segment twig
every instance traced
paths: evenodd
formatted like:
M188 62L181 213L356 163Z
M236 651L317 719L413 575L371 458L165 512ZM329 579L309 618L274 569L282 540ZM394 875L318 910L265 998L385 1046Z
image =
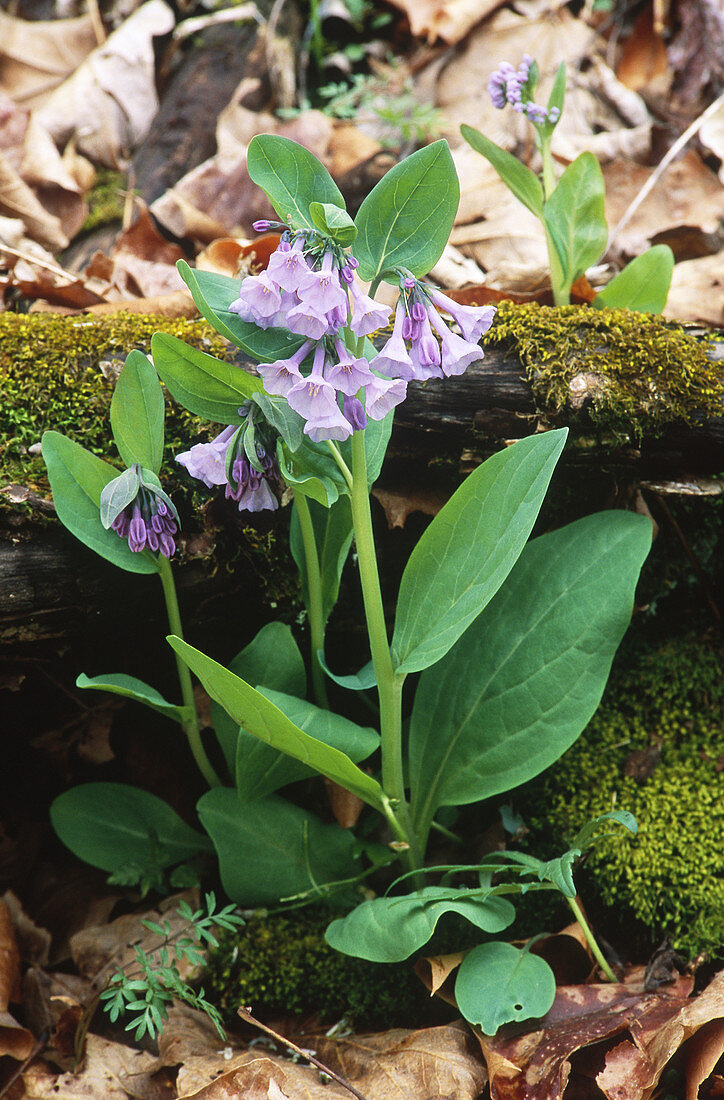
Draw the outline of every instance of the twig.
M201 16L186 19L179 23L174 30L172 36L174 41L178 42L211 26L226 22L256 20L261 23L261 15L254 3L247 3L236 7L225 9Z
M87 6L92 25L93 30L98 46L104 45L107 37L99 8L98 0L87 0Z
M638 194L630 204L611 233L608 241L607 252L611 247L614 241L624 226L629 222L640 205L645 200L664 174L673 160L684 147L699 130L706 119L715 113L724 103L724 93L722 93L677 139L657 166Z
M46 261L32 253L23 250L17 249L0 242L0 252L10 255L47 270L56 275L68 279L71 283L76 282L80 282L85 286L85 280L82 275L70 273L54 263Z
M335 1072L325 1065L309 1052L302 1049L295 1044L255 1018L252 1014L250 1008L238 1008L238 1015L244 1020L268 1034L306 1060L321 1072L330 1077L360 1100L367 1100L356 1088Z

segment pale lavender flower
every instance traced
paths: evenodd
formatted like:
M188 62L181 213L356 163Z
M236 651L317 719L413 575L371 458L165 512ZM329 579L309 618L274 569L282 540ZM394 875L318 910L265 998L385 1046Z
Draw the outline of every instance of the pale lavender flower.
M305 336L313 340L319 340L330 331L330 324L326 313L319 313L312 304L300 301L297 305L290 309L286 316L285 324L291 333Z
M245 510L253 512L264 510L276 510L280 505L271 487L271 483L278 483L280 479L280 472L275 458L265 452L262 447L257 447L257 455L262 466L261 471L255 469L246 456L238 456L233 463L231 473L235 486L227 482L225 492L226 498L236 500L240 511Z
M458 375L462 374L471 363L478 361L484 356L478 344L468 341L452 332L437 314L431 317L431 322L441 337L441 370L445 376Z
M451 315L458 325L465 340L477 343L482 335L490 328L495 315L495 308L491 306L485 307L466 306L453 300L443 293L436 289L430 289L429 293L432 301L438 308Z
M324 374L325 380L331 383L337 390L346 395L353 396L374 377L371 373L368 360L362 357L358 358L353 357L342 341L338 339L333 342L337 357L337 362L326 363Z
M313 345L312 340L304 341L299 350L287 359L280 359L268 364L259 364L258 370L268 393L286 397L293 386L304 379L299 368L311 350Z
M401 295L396 308L394 325L392 335L378 354L371 362L371 367L389 377L410 380L415 376L412 361L403 336L403 330L407 317L404 300Z
M340 284L339 270L336 265L334 256L331 251L326 251L323 256L321 267L318 271L311 270L309 278L296 290L303 305L310 308L318 315L327 315L333 311L344 311L345 320L348 306L346 292Z
M353 306L353 311L349 326L354 335L359 338L370 334L381 328L385 327L388 323L391 312L390 308L377 302L363 292L353 280L350 284L350 290Z
M210 442L194 444L190 450L176 456L176 461L187 469L191 476L203 482L207 487L211 488L225 483L227 479L225 467L227 447L238 427L232 425L226 428Z
M324 370L326 362L326 349L323 343L319 343L316 349L311 374L292 387L287 396L290 407L300 414L306 421L304 430L315 443L327 439L342 440L348 438L352 431L352 427L340 410L336 387L324 379Z
M269 259L266 270L269 277L281 288L289 292L297 292L306 284L315 280L309 278L313 274L304 256L304 238L300 237L292 244L283 239L278 248L274 251Z
M239 298L236 302L232 302L229 307L230 312L244 313L243 319L249 319L247 315L251 312L251 319L262 327L268 326L271 318L277 313L281 304L281 290L270 277L267 271L262 271L259 275L249 276L243 280Z
M530 83L530 71L535 62L529 54L525 54L517 69L508 62L501 63L491 76L487 85L487 90L495 107L499 110L509 104L516 112L524 114L535 126L542 126L548 123L554 125L560 117L560 110L554 107L549 110L533 102L532 97L534 89Z
M407 383L403 380L398 378L392 379L373 376L365 388L365 407L367 415L374 420L381 420L395 407L405 399L407 391Z

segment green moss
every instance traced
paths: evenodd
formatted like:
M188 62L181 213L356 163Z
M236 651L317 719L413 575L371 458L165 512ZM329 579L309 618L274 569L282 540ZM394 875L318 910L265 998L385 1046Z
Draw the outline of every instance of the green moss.
M638 439L658 434L671 422L689 422L702 416L720 415L724 406L724 378L720 366L708 357L706 343L660 317L624 310L597 310L583 306L547 307L532 303L519 305L501 301L494 324L484 340L484 345L507 345L515 351L525 368L536 399L543 411L573 415L583 405L592 418L606 429Z
M532 822L531 850L560 850L561 838L570 838L585 821L614 807L633 811L639 823L639 834L633 839L623 835L603 841L592 852L586 864L593 888L605 904L616 908L616 918L636 917L657 937L668 934L677 948L694 954L701 950L724 955L724 768L721 718L724 711L724 682L721 676L721 651L696 637L686 636L648 650L645 654L622 653L601 705L583 736L553 769L527 791L528 805L546 806L545 815Z
M295 1013L317 1013L327 1020L336 1020L345 1015L357 1022L373 1026L409 1025L410 1021L418 1019L431 999L407 963L394 965L373 963L339 954L327 945L323 937L324 930L334 915L325 910L305 909L285 914L253 916L241 930L222 939L218 950L209 954L207 971L201 979L207 995L231 1020L240 1004Z
M95 229L121 221L124 207L123 189L127 187L127 179L123 173L107 168L100 168L95 183L88 196L89 212L80 231L89 232Z
M16 482L48 495L49 489L42 457L31 452L46 429L60 430L103 458L119 462L110 434L109 412L114 376L133 347L148 353L153 332L163 330L213 354L225 356L225 342L203 321L177 320L137 314L116 314L108 317L62 316L51 314L26 315L7 313L0 315L0 485ZM190 441L210 425L169 400L166 423L167 454L188 448Z

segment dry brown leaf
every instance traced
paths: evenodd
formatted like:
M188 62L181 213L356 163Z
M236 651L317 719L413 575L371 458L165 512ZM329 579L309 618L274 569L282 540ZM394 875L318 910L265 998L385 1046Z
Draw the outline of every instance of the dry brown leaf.
M720 160L719 175L720 180L724 184L724 101L717 110L702 123L699 132L699 138L703 146L712 152Z
M71 240L80 229L87 215L88 207L83 194L83 189L69 169L73 163L70 159L63 159L52 138L35 115L31 115L25 136L22 160L18 171L23 180L33 188L44 209L58 220L66 237ZM91 166L90 184L94 181L95 173Z
M490 1078L491 1100L537 1100L561 1100L571 1071L570 1057L575 1051L615 1035L630 1027L648 1012L659 1010L668 1018L675 1016L685 1002L683 998L654 994L644 995L620 985L591 984L558 988L553 1006L533 1031L510 1035L510 1029L504 1028L493 1038L476 1031L487 1063Z
M20 107L0 88L0 150L7 151L21 149L27 128L30 113L26 108Z
M8 907L21 958L24 962L34 965L43 966L47 964L49 957L49 952L52 936L46 929L37 925L25 912L19 900L13 892L8 889L3 896L2 901Z
M630 1024L633 1041L624 1041L607 1054L605 1067L596 1077L597 1084L608 1100L649 1100L668 1062L681 1045L701 1028L715 1020L720 1022L724 1017L724 971L719 973L702 993L677 1007L673 1000L667 1005L665 1000L659 999ZM707 1065L713 1050L707 1050L702 1062ZM720 1031L714 1045L722 1040ZM696 1093L687 1091L687 1100ZM716 1064L716 1058L707 1072Z
M171 31L175 22L172 10L163 0L148 0L135 12L44 102L37 115L58 145L64 146L72 137L76 138L77 148L95 162L112 167L123 167L132 152L145 136L158 109L158 99L155 86L155 67L152 39Z
M13 168L5 154L0 153L0 214L23 222L27 236L54 251L59 250L67 246L69 239L62 229L60 220L45 209L33 191L22 179L17 171Z
M82 929L71 937L70 944L72 958L81 975L92 980L112 969L120 968L133 963L135 956L133 945L138 945L149 954L161 943L161 938L147 929L143 924L144 920L169 922L172 935L188 924L177 911L178 902L185 898L194 909L198 901L198 891L192 890L164 899L157 909L142 913L124 915L107 924ZM182 962L179 966L182 976L187 976L192 970L190 965Z
M389 529L403 528L408 517L415 512L421 512L428 515L436 515L447 501L450 495L437 490L421 488L412 485L388 490L380 488L373 489L372 494L381 504L385 512Z
M336 180L355 169L360 165L378 154L382 147L376 139L363 132L355 125L350 122L335 120L327 151L328 157L327 168Z
M616 69L617 78L627 87L637 91L668 75L669 69L665 43L654 26L653 4L649 4L637 16L632 33L624 44Z
M79 1072L56 1073L47 1062L36 1060L25 1069L22 1076L25 1088L24 1100L126 1100L129 1096L144 1100L169 1100L169 1090L161 1081L155 1082L152 1077L156 1060L151 1054L89 1034L87 1038L84 1062Z
M413 36L426 38L429 43L439 38L451 45L460 41L469 30L502 4L505 0L391 0L391 2L407 16Z
M353 1084L369 1100L410 1100L413 1096L428 1099L453 1097L457 1100L476 1100L487 1081L485 1069L474 1048L468 1028L463 1023L413 1031L396 1029L381 1033L336 1040L324 1038L316 1044L317 1057Z
M710 1077L719 1060L724 1054L724 1019L717 1019L703 1025L697 1033L688 1041L686 1049L686 1100L697 1100L700 1086Z
M337 823L343 828L353 828L357 823L364 806L362 800L356 795L332 780L325 777L324 782L331 809Z
M11 1001L17 1001L19 997L21 968L19 951L14 933L10 909L4 901L0 900L0 1011L4 1012Z
M436 995L453 1006L457 1004L454 994L454 984L452 977L465 956L464 952L418 959L414 966L415 972L432 995Z
M678 263L674 267L670 292L663 314L668 320L696 321L717 325L724 323L724 250L714 255Z
M66 78L77 69L97 45L92 17L86 14L77 18L48 21L26 21L0 11L0 89L19 103L29 107L38 108Z
M177 1100L256 1100L349 1100L351 1093L335 1082L324 1084L318 1070L309 1065L298 1064L275 1056L253 1051L248 1051L239 1056L238 1064L198 1091L179 1091ZM372 1095L367 1100L376 1100Z
M627 256L638 255L652 243L669 243L677 255L677 238L683 227L688 227L700 242L698 254L709 251L707 237L718 233L721 221L724 217L724 189L715 175L693 150L672 163L631 219L616 236L616 247ZM606 215L612 230L654 170L623 160L619 160L603 166L606 194Z
M109 315L120 312L128 312L157 315L171 319L187 318L192 319L200 316L189 292L185 289L168 294L147 298L131 299L113 302L104 302L84 308L83 312L94 315Z
M0 1056L7 1055L18 1061L24 1061L31 1053L35 1045L35 1039L31 1032L17 1023L13 1016L6 1011L0 1011Z

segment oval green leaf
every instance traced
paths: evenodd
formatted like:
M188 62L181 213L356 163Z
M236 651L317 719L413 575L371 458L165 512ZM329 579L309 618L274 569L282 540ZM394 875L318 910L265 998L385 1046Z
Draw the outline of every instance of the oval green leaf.
M414 153L392 168L373 189L363 202L355 220L359 232L352 251L359 261L359 278L371 281L395 266L407 267L417 278L427 274L440 257L448 241L459 202L459 185L453 161L446 141L440 140Z
M463 124L460 132L469 145L488 160L511 192L537 217L542 218L544 206L544 192L539 178L524 164L516 157L502 149L473 127Z
M63 843L77 856L85 862L109 872L131 865L146 866L153 861L154 866L167 867L212 849L208 839L187 825L169 805L156 796L136 787L117 783L89 783L74 788L60 795L51 805L50 816L53 827Z
M460 1011L467 1021L478 1026L488 1035L494 1035L504 1023L542 1017L551 1007L555 998L556 986L554 973L544 959L521 950L508 943L492 942L474 947L464 958L458 971L455 984L455 997Z
M146 551L134 554L126 541L118 536L114 530L105 530L100 519L100 498L104 487L118 476L118 470L60 433L46 430L42 438L42 451L51 485L56 512L63 525L77 538L100 556L129 572L142 573L158 573L158 566L154 557Z
M420 678L411 719L409 752L413 818L418 829L426 830L439 806L467 804L516 787L552 764L580 735L599 704L614 654L629 623L639 571L651 545L651 523L644 517L619 510L592 515L534 540L527 545L503 587L442 661Z
M561 267L564 282L569 287L592 265L599 260L606 248L608 233L604 207L605 187L602 173L598 162L592 153L584 151L566 169L558 181L551 197L546 201L543 214L544 224L553 242Z
M152 335L151 346L156 370L174 398L194 414L219 423L230 425L243 423L246 418L239 415L239 407L263 388L259 378L232 364L224 362L187 344L182 340L169 334L159 332Z
M281 220L293 228L314 228L314 223L310 211L311 202L330 204L343 210L345 206L344 198L327 170L311 152L294 141L278 135L262 134L254 137L249 144L247 159L247 168L252 181L265 191Z
M164 442L164 417L165 409L162 389L155 369L146 356L138 350L133 350L128 355L116 384L110 407L110 418L114 439L122 460L129 467L136 463L158 473L161 466Z
M177 722L181 722L185 716L187 708L181 705L171 704L155 689L141 680L131 676L119 673L113 673L93 677L89 677L81 673L76 680L76 686L83 689L92 689L106 692L128 698L140 703Z
M443 656L484 608L508 575L529 536L567 436L566 428L525 438L492 456L468 477L429 525L413 550L403 574L399 593L392 648L398 674L406 674L429 667Z
M666 304L671 283L674 265L674 255L669 246L663 244L654 246L629 262L594 298L593 305L597 308L620 308L655 314L661 313Z

